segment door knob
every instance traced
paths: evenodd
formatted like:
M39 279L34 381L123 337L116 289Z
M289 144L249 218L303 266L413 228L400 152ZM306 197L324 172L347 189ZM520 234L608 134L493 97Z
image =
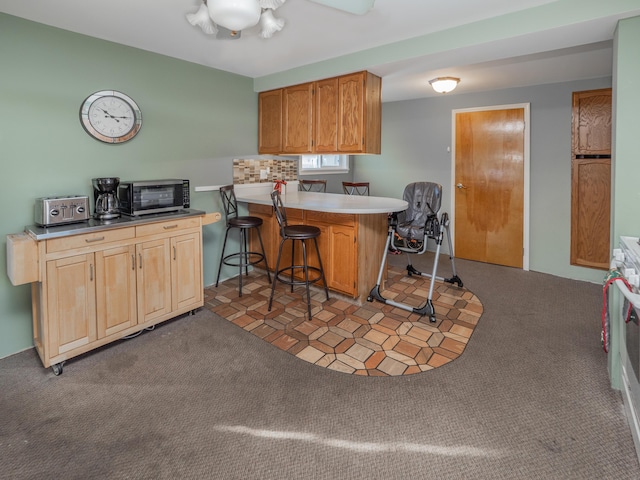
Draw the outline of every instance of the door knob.
M456 188L460 189L464 189L468 188L461 183L457 183L455 186L456 186Z

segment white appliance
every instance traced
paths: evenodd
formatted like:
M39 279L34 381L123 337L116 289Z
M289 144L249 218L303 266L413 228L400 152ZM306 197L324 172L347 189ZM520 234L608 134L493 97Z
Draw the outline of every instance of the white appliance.
M613 259L610 268L618 270L626 282L620 281L615 282L623 297L623 301L613 309L612 323L621 322L620 329L615 329L623 334L618 343L618 348L609 354L614 355L613 362L619 362L622 385L622 394L625 405L625 409L639 459L640 459L640 327L639 323L640 307L640 245L638 237L621 236L619 240L619 248L613 250Z

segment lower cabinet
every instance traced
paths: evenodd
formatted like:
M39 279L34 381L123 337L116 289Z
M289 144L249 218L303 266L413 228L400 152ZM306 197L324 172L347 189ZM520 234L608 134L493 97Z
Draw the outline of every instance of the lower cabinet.
M160 322L203 306L201 217L191 217L176 221L148 224L105 233L94 233L40 241L38 248L44 271L40 273L42 281L32 284L34 323L34 342L45 367L52 366L57 374L61 372L63 361Z
M358 263L357 259L358 235L358 221L356 215L309 211L288 208L286 211L289 224L303 224L312 225L320 228L321 232L318 242L319 249L327 283L329 289L355 297L358 292ZM270 269L275 270L280 238L279 227L271 206L256 204L249 204L249 215L258 216L263 220L261 232ZM310 266L319 266L317 254L313 245L310 241L307 248L308 262ZM280 263L283 267L291 264L291 251L290 242L284 246ZM257 235L252 234L251 241L251 248L255 251L259 250ZM297 244L295 264L302 264L302 251Z

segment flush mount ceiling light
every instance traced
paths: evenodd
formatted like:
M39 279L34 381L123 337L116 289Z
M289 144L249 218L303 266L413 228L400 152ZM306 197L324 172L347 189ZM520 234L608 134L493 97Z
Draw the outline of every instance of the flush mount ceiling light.
M439 93L448 93L454 90L457 86L461 79L454 77L439 77L429 81L429 82L434 90Z
M252 27L260 23L261 28L260 37L269 38L276 32L283 28L285 21L274 17L273 12L287 0L204 0L196 13L186 15L187 20L194 26L199 26L206 34L218 34L218 25L231 32L231 37L240 36L236 34L244 29Z

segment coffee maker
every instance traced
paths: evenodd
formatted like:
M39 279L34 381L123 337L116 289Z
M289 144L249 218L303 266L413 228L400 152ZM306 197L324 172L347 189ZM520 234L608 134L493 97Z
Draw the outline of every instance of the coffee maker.
M117 195L117 190L120 180L118 177L106 177L102 178L95 178L91 180L94 188L94 218L101 220L110 220L120 217L120 204Z

